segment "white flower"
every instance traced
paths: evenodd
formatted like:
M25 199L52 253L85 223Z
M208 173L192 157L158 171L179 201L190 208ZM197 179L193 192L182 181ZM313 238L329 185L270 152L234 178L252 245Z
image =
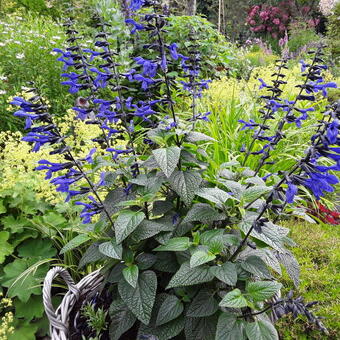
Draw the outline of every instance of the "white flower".
M323 15L328 16L332 14L333 14L333 10L336 4L339 0L320 0L319 5L320 10Z
M50 54L54 56L58 54L57 52L53 51L51 51Z
M0 42L0 47L2 47L6 45L5 43Z
M20 53L16 54L16 56L17 59L21 59L25 58L25 57L24 53Z
M4 80L4 81L9 79L5 76L1 76L0 74L0 80Z
M0 95L3 95L7 93L5 90L0 90Z
M52 39L56 40L60 40L62 38L59 36L52 36Z
M56 43L56 42L51 40L50 43L50 44L55 45Z
M14 43L20 45L21 45L21 42L16 40L15 39Z

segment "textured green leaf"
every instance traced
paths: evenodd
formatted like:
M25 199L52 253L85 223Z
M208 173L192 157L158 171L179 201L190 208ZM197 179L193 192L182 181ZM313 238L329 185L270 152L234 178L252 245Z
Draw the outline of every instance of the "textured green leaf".
M300 282L300 267L298 262L294 256L290 251L286 250L284 253L277 252L276 255L279 261L286 269L289 276L293 281L295 287L298 287Z
M209 270L209 266L203 266L191 268L189 262L184 262L179 269L171 279L167 287L167 289L175 287L195 285L196 284L212 281L213 277Z
M185 204L185 205L190 206L195 195L195 191L199 188L201 181L202 183L202 178L198 172L182 171L174 171L170 177L169 180L171 187L181 198Z
M215 139L211 137L199 132L191 131L186 135L185 140L191 143L199 142L204 141L215 141Z
M184 251L188 249L190 247L191 243L189 238L187 237L176 237L178 238L173 238L169 240L166 244L159 246L158 247L153 250L155 251Z
M120 299L115 300L111 303L110 310L110 318L111 322L109 328L110 340L116 340L120 339L121 335L123 334L133 326L136 320L136 318L133 314L128 308L126 304Z
M106 210L109 214L110 216L117 213L118 212L124 208L118 204L124 201L133 199L135 197L132 195L126 195L126 193L123 188L117 188L108 193L103 203ZM101 212L101 219L107 219L107 215L103 212L102 214Z
M147 339L158 340L167 340L172 339L178 335L180 334L184 327L184 320L183 316L173 320L167 323L157 327L155 326L149 326L141 325L139 332L140 336L136 339L141 340ZM147 337L148 335L152 336L148 339Z
M175 253L167 252L161 252L157 253L157 259L153 267L154 268L159 271L164 272L171 273L175 273L178 269L179 266L176 259Z
M157 287L157 279L156 274L152 271L146 271L139 274L138 282L136 288L134 288L129 284L124 279L119 281L118 288L119 294L130 310L139 320L145 324L149 323L155 299Z
M90 240L90 236L86 234L81 234L79 235L78 235L71 240L61 249L60 254L64 254L64 253L73 249Z
M219 316L217 327L216 336L215 340L244 340L242 323L238 321L235 315L226 313L224 313ZM249 340L254 340L253 338L249 338Z
M246 333L249 339L254 340L279 340L279 337L277 332L274 326L269 322L264 320L248 323L246 323L245 328Z
M167 296L163 303L162 303L158 312L156 323L156 326L159 326L169 322L175 319L180 315L181 315L184 309L183 303L175 296L174 295L171 295Z
M217 322L217 318L216 314L208 317L199 318L195 318L185 317L185 340L215 340L216 328Z
M99 245L96 243L92 243L87 249L83 255L79 263L78 268L82 268L84 266L89 263L92 263L105 258L105 256L99 252Z
M242 185L238 182L231 180L224 180L220 179L219 183L224 185L226 187L238 198L242 195L243 189Z
M122 273L125 266L123 263L118 263L116 264L115 264L107 278L107 281L111 283L118 283L123 277L123 273Z
M139 272L138 266L136 265L132 265L128 267L123 269L123 276L128 283L134 288L136 288L138 280Z
M165 201L155 201L153 204L153 214L156 215L162 215L166 213L172 209L173 209L174 206L172 202L167 200L163 200Z
M115 227L115 230L116 240L118 244L120 243L136 229L140 223L144 220L145 216L143 212L136 212L128 210L126 210L121 212L117 218L116 222L114 223Z
M218 212L208 204L202 203L196 203L198 204L194 204L187 214L187 215L182 222L182 223L186 223L194 221L198 221L204 223L209 223L214 221L223 220L226 216L223 214Z
M251 273L256 276L260 278L268 278L268 279L272 277L267 267L267 266L262 259L257 256L248 256L245 261L241 263L241 267L246 271Z
M216 187L217 188L200 188L200 189L196 191L196 195L217 204L219 206L223 205L229 198L233 198L231 195L224 191Z
M190 259L190 267L193 268L199 266L203 264L211 261L215 259L216 257L215 255L203 250L196 250L192 255Z
M271 191L272 188L271 187L256 185L251 187L250 187L243 191L242 193L242 197L245 203L251 202L265 194Z
M143 240L150 238L155 235L163 231L172 231L174 228L173 224L169 222L167 223L164 221L157 222L160 220L152 221L154 220L143 220L137 227L135 231L131 234L132 239L137 242Z
M186 316L191 317L205 317L213 315L218 309L218 304L213 295L212 291L208 289L201 289L190 304L186 314Z
M218 279L223 282L231 286L235 286L237 282L237 268L235 264L231 262L227 262L220 266L215 266L210 268L211 273Z
M243 296L241 291L237 288L227 293L222 300L219 305L222 307L237 308L247 307L248 303L245 297Z
M106 256L116 259L120 260L122 259L122 255L123 249L121 244L117 244L115 240L113 238L113 240L106 242L100 244L98 250L99 248L100 253L101 253Z
M259 281L255 282L251 282L247 285L246 289L247 293L251 296L255 303L256 302L263 301L270 298L281 289L282 285L281 283L270 281Z
M151 254L147 253L142 253L137 256L135 260L140 270L144 270L148 269L155 263L157 259L156 255Z
M3 263L7 255L10 255L13 251L14 249L12 245L7 242L9 238L10 235L9 232L5 231L0 231L0 264Z
M172 146L172 147L158 149L152 151L154 157L157 163L166 176L166 177L170 177L177 165L180 157L181 150L180 148L176 146Z

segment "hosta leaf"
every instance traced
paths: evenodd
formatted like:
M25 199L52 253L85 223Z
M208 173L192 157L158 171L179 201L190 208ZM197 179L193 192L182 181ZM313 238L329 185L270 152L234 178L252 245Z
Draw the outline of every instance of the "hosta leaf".
M115 243L117 242L113 239L112 241L105 242L99 245L99 251L104 255L118 260L122 259L122 251L123 253L122 245Z
M185 317L185 340L215 340L216 328L217 322L217 318L216 314L208 317L196 318Z
M198 204L194 204L187 214L187 215L182 222L182 223L186 223L194 221L198 221L204 223L209 223L215 221L222 220L226 217L224 214L220 213L213 208L208 204L202 203L196 203Z
M77 247L91 239L89 235L85 234L82 234L78 235L71 240L61 249L60 254L64 254L64 253L73 249Z
M209 271L209 266L203 266L191 268L189 262L184 262L179 269L171 279L166 289L174 288L172 287L188 286L197 284L211 281L213 279L213 275Z
M180 148L176 146L172 146L172 147L158 149L152 151L154 157L157 163L166 176L166 177L170 177L177 165L180 157L181 150Z
M203 264L211 261L215 259L217 257L213 254L210 254L210 253L203 250L196 250L192 255L190 259L190 267L193 268L199 266Z
M254 340L278 340L279 338L278 334L274 326L269 322L264 320L248 323L246 323L245 328L246 333L249 339Z
M219 305L222 307L237 308L247 307L248 303L245 297L243 296L241 291L237 288L227 293L222 300Z
M196 195L217 204L219 206L223 205L227 200L227 199L232 198L232 196L226 192L218 188L200 188L200 189L196 191Z
M246 271L251 273L256 276L260 278L268 278L268 279L272 277L267 267L267 266L262 259L257 256L249 256L245 261L241 263L241 267Z
M203 141L215 141L215 139L211 137L199 132L191 131L186 135L185 140L192 143Z
M237 320L236 316L231 314L225 313L224 313L219 316L217 327L216 336L215 340L242 340L246 338L243 335L242 327L242 322ZM253 337L248 339L253 340Z
M231 262L227 262L220 266L215 266L210 268L211 273L218 279L223 282L231 286L235 286L237 282L237 268L235 264Z
M213 292L207 289L203 289L199 291L199 292L195 297L189 306L186 315L190 317L205 317L213 315L218 309L218 304L213 295Z
M124 279L119 281L118 288L119 294L130 310L139 320L145 324L149 323L155 299L157 287L157 279L156 274L152 271L145 271L139 275L139 276L136 288L134 288L129 284Z
M201 181L202 183L202 178L198 172L182 171L174 171L170 177L169 180L171 187L181 198L185 204L185 205L190 206L195 195L195 191L199 188Z
M176 237L178 238L173 238L169 240L166 244L159 246L158 247L153 250L155 251L184 251L188 249L190 247L191 243L189 238L187 237Z
M126 304L120 299L115 300L111 303L110 310L110 319L111 321L109 329L110 339L112 340L116 340L120 339L121 335L122 335L134 325L136 318L133 314L128 308Z
M242 197L245 203L251 202L256 199L260 197L266 193L270 192L272 188L271 187L256 185L251 187L250 187L243 191L242 193Z
M251 282L247 285L246 290L247 292L252 298L255 302L263 301L270 298L281 289L282 285L279 283L271 281L258 281L256 282Z
M162 303L158 312L156 323L156 326L159 326L177 318L180 314L181 315L184 309L183 303L175 296L174 295L170 295L168 296L167 296L163 303Z
M134 288L136 288L137 282L138 282L139 270L137 265L132 265L128 267L123 269L123 276L127 282L128 283Z
M136 212L128 210L125 210L119 214L115 223L115 232L117 243L121 243L124 239L134 231L140 223L144 220L145 216L143 212Z

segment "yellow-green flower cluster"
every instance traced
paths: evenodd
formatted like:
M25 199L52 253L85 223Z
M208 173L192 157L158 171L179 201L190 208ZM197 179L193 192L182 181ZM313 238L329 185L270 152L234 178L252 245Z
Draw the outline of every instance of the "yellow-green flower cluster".
M0 292L0 314L3 315L0 320L0 340L6 340L8 339L8 335L12 334L14 332L13 321L13 314L11 311L7 312L6 311L7 308L12 306L12 300L8 298L4 298L2 292Z

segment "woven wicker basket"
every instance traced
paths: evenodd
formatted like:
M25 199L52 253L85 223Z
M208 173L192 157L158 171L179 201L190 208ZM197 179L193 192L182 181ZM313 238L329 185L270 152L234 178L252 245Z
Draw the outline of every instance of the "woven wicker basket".
M67 270L61 267L55 267L49 271L45 278L43 288L43 300L45 311L49 320L51 340L67 340L69 331L69 315L78 299L84 297L90 293L95 293L99 288L103 281L103 277L99 270L97 270L84 277L78 284L75 284ZM58 275L63 278L69 289L58 308L55 310L52 304L51 290L53 281Z

